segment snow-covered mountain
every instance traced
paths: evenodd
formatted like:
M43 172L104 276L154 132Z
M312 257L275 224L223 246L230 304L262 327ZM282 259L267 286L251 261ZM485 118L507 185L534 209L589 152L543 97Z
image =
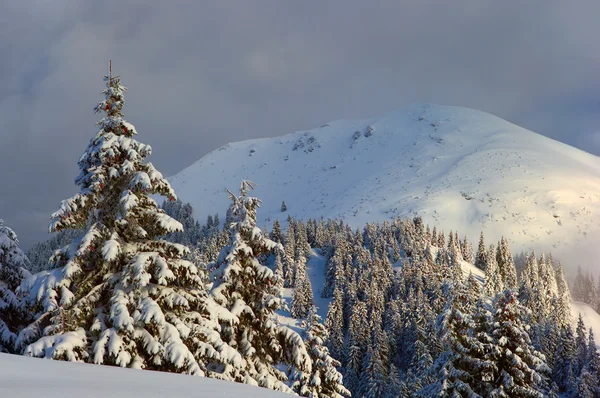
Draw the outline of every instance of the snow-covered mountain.
M288 214L301 219L312 217L342 218L352 225L361 227L365 222L386 220L398 215L420 214L426 222L467 234L475 242L480 230L496 241L503 233L512 244L513 251L532 248L550 250L563 256L586 249L584 258L598 258L600 249L591 242L600 237L600 158L517 126L499 118L479 111L458 107L418 104L371 120L347 120L328 123L316 129L288 134L277 138L258 139L228 144L208 154L191 166L169 179L181 199L191 203L202 222L208 214L224 213L228 205L226 189L237 190L241 179L250 179L258 184L255 194L264 201L259 213L260 225L278 218L283 222ZM281 213L282 200L287 204L287 213Z
M85 398L186 397L237 397L256 398L261 397L284 398L290 395L245 384L223 381L202 377L151 371L126 369L116 367L40 359L0 353L0 396L27 398L32 397L61 398Z

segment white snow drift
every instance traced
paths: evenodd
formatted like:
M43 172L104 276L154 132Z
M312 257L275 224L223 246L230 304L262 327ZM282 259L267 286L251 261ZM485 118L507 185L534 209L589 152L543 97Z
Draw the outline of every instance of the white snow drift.
M167 397L171 398L182 397L213 397L278 398L290 397L290 395L244 384L224 381L202 377L151 371L126 369L108 366L66 362L26 357L0 353L0 397L12 397L27 398L32 397L59 398L132 398Z

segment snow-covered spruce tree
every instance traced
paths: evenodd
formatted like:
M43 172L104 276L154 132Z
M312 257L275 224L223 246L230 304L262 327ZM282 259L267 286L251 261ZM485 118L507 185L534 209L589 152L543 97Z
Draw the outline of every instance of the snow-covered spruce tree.
M462 311L466 299L462 288L458 286L454 289L455 295L449 299L446 309L437 317L436 332L443 345L444 350L437 358L426 375L431 378L431 382L415 394L420 397L480 397L479 391L485 391L490 379L489 375L492 370L492 364L482 358L485 351L484 345L474 337L473 331L475 327L472 317Z
M281 259L282 254L280 250L277 250L275 254L274 264L273 267L274 273L277 279L278 287L280 290L283 289L284 279L284 274L283 263Z
M288 219L288 227L285 233L284 240L284 255L283 259L284 281L284 287L288 288L292 288L294 286L294 282L293 278L295 274L295 253L296 251L295 246L295 242L294 223L292 219Z
M217 303L229 310L237 319L237 323L222 323L221 338L241 354L245 364L241 372L234 368L228 377L234 380L263 387L288 392L292 390L284 383L287 379L285 373L277 369L277 365L282 363L308 373L312 370L311 361L301 337L297 333L275 321L275 310L279 309L283 303L279 284L272 270L258 261L257 257L281 247L264 235L263 231L256 226L256 213L261 201L257 198L248 196L248 191L254 188L254 184L248 181L242 181L239 196L230 192L232 222L230 243L221 252L215 264L210 264L212 285L211 295Z
M17 334L23 326L27 323L28 315L16 293L17 288L24 279L30 276L30 273L25 269L28 265L28 259L18 246L18 241L17 236L12 229L4 225L3 219L0 219L0 352L13 352Z
M588 338L586 330L581 313L579 315L575 333L575 353L576 363L575 374L578 375L582 371L585 366L587 362L588 356Z
M577 301L581 301L585 302L586 296L586 279L582 271L581 266L578 266L577 270L577 274L573 282L572 294L573 300Z
M483 292L488 297L493 297L504 290L503 279L496 258L494 251L494 246L490 245L485 266L485 278Z
M441 230L438 235L438 247L441 249L446 247L446 242L445 235L443 230Z
M555 273L557 288L557 297L553 306L553 318L559 327L563 327L571 323L571 296L562 265L559 261L555 269Z
M477 253L476 254L475 259L475 263L474 265L478 268L484 271L487 263L487 256L486 252L484 236L483 231L481 231L480 236Z
M463 257L464 261L469 262L467 263L473 264L474 262L474 255L472 245L468 240L466 235L465 235L462 242L461 243L461 250Z
M298 395L314 398L341 398L345 396L350 396L350 392L344 387L342 377L336 368L340 366L340 362L331 357L325 343L328 336L328 332L321 322L321 318L317 313L317 308L313 306L307 315L306 320L301 323L301 326L304 330L303 336L313 365L312 369L312 373L305 373L294 368L291 372L292 387Z
M275 219L274 223L273 221L272 229L270 233L270 239L276 242L277 243L282 243L283 241L283 234L282 232L280 223L278 219Z
M531 310L531 319L537 323L547 315L548 309L547 305L548 299L545 294L539 274L539 264L535 252L533 252L527 256L525 267L521 275L521 280L519 288L519 298L523 305L524 305Z
M588 349L588 355L586 363L585 370L595 377L598 382L597 385L598 391L597 393L600 397L600 355L597 349L593 332L591 328L590 328L589 332L588 347L593 347L592 349Z
M330 334L327 342L328 347L334 358L339 359L343 358L344 350L344 307L343 302L344 294L342 290L338 288L334 291L333 298L329 305L328 312L325 321L325 325Z
M597 398L600 394L599 380L591 373L587 369L583 369L580 376L577 380L577 398Z
M312 288L310 281L305 268L302 269L302 274L296 278L296 285L294 289L290 311L292 316L298 319L305 318L309 313L314 304Z
M19 288L28 293L27 301L31 311L37 314L36 320L19 334L17 344L25 355L74 361L195 374L212 374L212 368L240 362L239 355L230 355L232 350L220 341L218 321L231 322L235 319L210 300L196 265L182 258L188 251L184 246L161 240L160 236L183 229L181 224L167 215L149 195L160 195L176 201L175 194L168 183L151 163L144 163L144 159L152 152L150 147L135 140L136 129L123 118L124 90L119 78L106 76L105 98L94 110L107 113L99 122L100 129L79 160L80 173L75 181L82 191L61 203L60 209L51 216L50 232L72 229L85 230L83 234L51 257L51 269L35 275Z
M566 325L561 331L555 355L552 373L552 379L559 385L560 391L564 392L575 391L576 387L576 377L575 370L577 361L575 357L576 350L575 341L572 329L570 325Z
M359 391L359 386L360 376L362 372L362 364L369 338L369 333L367 309L366 304L358 300L352 308L352 313L350 317L348 328L348 337L346 341L346 347L344 351L346 357L344 361L345 386L356 396Z
M513 290L517 289L517 274L512 254L508 245L506 238L503 235L497 247L496 260L497 266L501 276L504 288Z
M525 322L525 314L528 310L518 302L516 291L507 290L496 297L494 301L495 312L488 333L491 337L491 342L495 347L492 352L487 358L495 365L495 374L491 381L492 391L486 396L499 397L544 397L547 387L547 376L550 372L543 356L532 346Z

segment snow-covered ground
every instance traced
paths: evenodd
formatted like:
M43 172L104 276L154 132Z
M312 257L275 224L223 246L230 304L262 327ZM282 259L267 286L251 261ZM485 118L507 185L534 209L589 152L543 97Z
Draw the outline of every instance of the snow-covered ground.
M313 250L306 264L306 270L310 280L313 291L314 302L318 309L318 313L322 318L323 323L325 320L331 298L322 298L321 294L325 278L325 259L321 254L319 249L313 249ZM292 318L289 312L281 310L277 316L279 322L288 326L300 333L302 329L300 326L300 321ZM291 301L293 293L293 288L283 289L283 295L287 302L288 308L291 308Z
M26 398L32 397L57 398L102 398L195 397L234 397L257 398L261 397L284 398L290 395L252 386L202 377L147 371L126 369L106 366L64 362L5 354L0 354L0 397L7 398L11 397Z
M600 239L600 158L517 126L494 116L466 108L420 104L411 106L378 119L336 121L310 131L291 133L278 138L259 139L229 144L210 153L191 166L169 179L181 199L191 203L202 222L208 214L224 213L229 203L225 189L236 190L243 178L258 183L255 193L264 202L258 214L261 227L278 217L284 224L288 213L297 218L341 217L353 226L362 226L365 222L380 221L398 215L421 214L426 222L467 234L475 243L481 229L489 239L497 240L505 234L514 253L522 249L550 250L569 265L590 265L586 260L600 257L600 246L590 243ZM287 213L280 213L281 202L286 201Z
M593 328L595 339L600 350L600 315L593 309L588 305L582 302L575 301L571 305L571 312L575 327L580 313L583 319L584 323L588 329Z

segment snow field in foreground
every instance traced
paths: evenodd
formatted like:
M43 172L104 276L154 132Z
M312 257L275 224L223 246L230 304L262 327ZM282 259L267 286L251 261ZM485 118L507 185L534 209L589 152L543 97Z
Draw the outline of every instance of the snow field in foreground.
M205 397L284 398L290 395L248 385L223 381L202 377L141 370L126 369L102 365L94 365L33 358L7 354L0 354L0 398L100 398L195 397Z

